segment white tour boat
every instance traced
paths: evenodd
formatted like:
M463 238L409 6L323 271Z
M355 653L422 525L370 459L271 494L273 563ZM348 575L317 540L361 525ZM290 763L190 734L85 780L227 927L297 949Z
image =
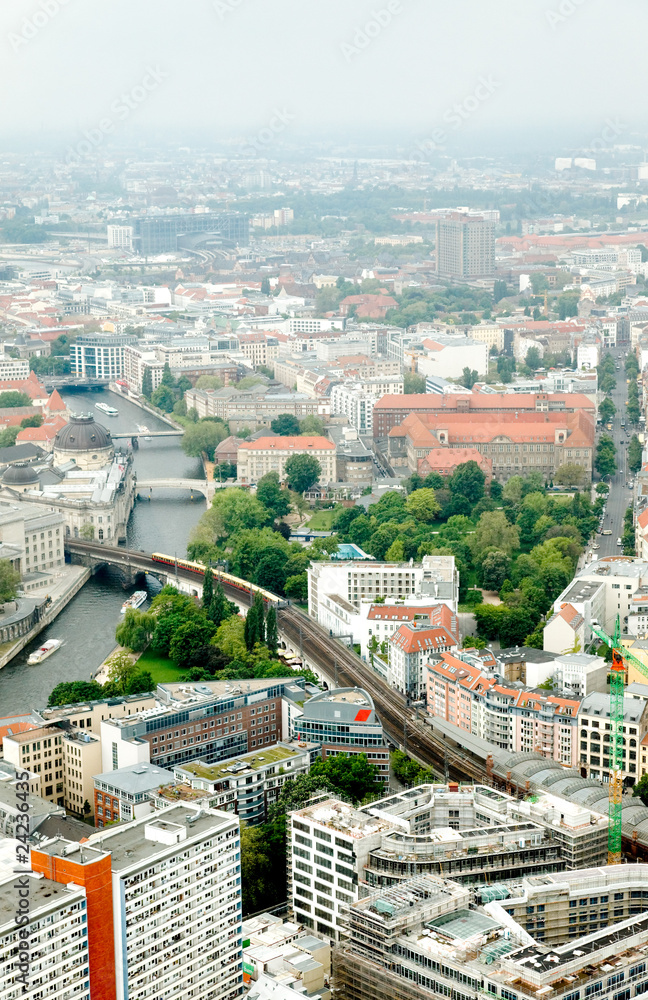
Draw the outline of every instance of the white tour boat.
M63 643L63 641L59 639L53 639L47 641L37 650L28 657L28 664L32 665L40 663L55 652Z
M133 595L124 602L121 609L121 614L125 614L128 609L135 609L141 606L147 598L147 591L136 591Z
M103 402L99 402L95 405L97 409L100 410L110 416L118 416L119 412L117 409Z

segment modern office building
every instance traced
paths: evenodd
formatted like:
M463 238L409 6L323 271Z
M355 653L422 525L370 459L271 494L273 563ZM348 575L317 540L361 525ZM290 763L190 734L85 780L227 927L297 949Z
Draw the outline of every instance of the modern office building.
M94 775L94 806L95 826L101 828L108 823L133 820L152 812L151 793L173 780L173 773L154 764L145 762Z
M375 892L351 905L346 920L347 939L334 954L334 977L341 1000L415 1000L439 995L474 1000L486 995L503 1000L536 1000L545 996L577 1000L592 997L628 1000L647 991L648 921L642 901L648 890L648 866L623 865L521 879L515 886L494 886L481 892L481 904L474 901L464 887L431 875L422 875L400 885Z
M249 238L249 217L235 213L205 213L191 214L159 215L138 218L133 221L133 248L141 255L157 254L191 248L198 245L214 244L226 248L233 248L247 245Z
M56 837L31 848L31 869L48 880L86 895L86 919L76 928L79 951L88 945L90 994L103 1000L160 1000L232 1000L241 994L241 870L239 825L236 817L210 809L177 804L149 817L101 830L78 842Z
M453 212L436 220L436 238L437 272L439 276L466 279L491 277L495 269L495 225L493 221L479 216L466 215L459 212Z
M79 335L70 346L71 375L81 378L89 378L110 381L121 378L124 368L124 346L137 344L137 339L134 335L107 333L88 333Z
M128 225L110 224L107 227L108 247L113 248L122 249L131 251L133 247L133 227Z
M383 728L370 695L359 688L335 688L314 696L304 703L301 716L295 718L293 725L294 737L300 741L320 744L323 760L341 754L366 754L369 762L378 768L380 777L387 787L389 783L389 749L384 740Z

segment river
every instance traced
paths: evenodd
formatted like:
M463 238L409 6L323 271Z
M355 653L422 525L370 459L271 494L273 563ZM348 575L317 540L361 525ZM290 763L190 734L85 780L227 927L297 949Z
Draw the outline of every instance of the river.
M38 638L0 671L0 717L45 706L50 692L58 682L89 678L115 646L115 628L120 619L120 607L126 595L117 576L108 570L93 577L50 626L41 632ZM201 496L192 501L186 491L165 491L152 499L137 502L128 524L128 546L149 552L162 551L184 557L191 530L207 507ZM170 429L164 422L140 409L131 402L108 391L75 393L62 391L61 395L72 412L93 412L96 420L111 431L137 430L137 424L145 424L151 431ZM201 461L185 456L178 439L170 438L153 439L149 442L141 441L139 450L134 452L134 468L139 478L203 478ZM29 654L47 638L64 638L65 646L39 666L28 666L26 661ZM110 417L96 409L96 402L105 402L119 410L119 417ZM154 591L159 586L152 580L148 586Z

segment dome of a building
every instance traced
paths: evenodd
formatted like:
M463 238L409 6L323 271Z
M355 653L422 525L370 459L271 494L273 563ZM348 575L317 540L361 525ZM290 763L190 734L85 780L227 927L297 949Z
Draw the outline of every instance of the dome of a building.
M63 452L92 452L112 447L112 440L109 432L101 425L96 423L92 415L71 415L69 421L56 435L54 443L54 449Z
M36 470L32 467L24 463L16 463L18 464L9 465L2 475L2 484L9 486L18 486L22 487L38 483L38 476Z

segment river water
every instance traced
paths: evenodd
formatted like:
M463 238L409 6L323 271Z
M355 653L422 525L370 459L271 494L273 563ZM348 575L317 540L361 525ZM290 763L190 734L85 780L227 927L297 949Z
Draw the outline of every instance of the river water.
M0 717L46 706L49 691L60 681L88 680L115 645L115 628L120 619L120 609L126 595L116 574L108 571L91 578L53 623L40 633L39 637L0 671ZM152 499L137 502L128 525L128 546L149 552L158 551L184 556L191 531L206 508L205 500L199 496L192 501L187 491L163 491ZM93 412L96 420L111 431L137 430L138 424L144 424L152 431L170 429L164 422L140 409L131 402L108 391L76 393L61 391L62 398L73 412ZM201 461L186 457L177 438L154 438L149 442L141 441L139 450L134 452L134 468L139 478L203 478ZM63 638L66 645L39 666L27 666L28 654L49 638ZM119 410L119 417L110 417L96 409L96 402L105 402ZM160 586L152 580L148 586L152 592Z

